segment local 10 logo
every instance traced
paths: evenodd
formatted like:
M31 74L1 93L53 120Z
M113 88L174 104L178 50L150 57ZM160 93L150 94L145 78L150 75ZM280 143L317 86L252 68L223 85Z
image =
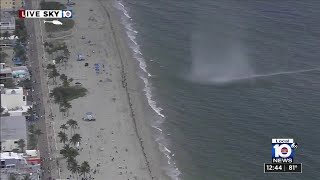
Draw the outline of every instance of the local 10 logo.
M295 150L298 146L298 144L293 141L295 140L291 139L279 138L274 138L276 139L272 139L272 163L293 163L293 159Z
M62 10L62 18L72 18L72 10Z

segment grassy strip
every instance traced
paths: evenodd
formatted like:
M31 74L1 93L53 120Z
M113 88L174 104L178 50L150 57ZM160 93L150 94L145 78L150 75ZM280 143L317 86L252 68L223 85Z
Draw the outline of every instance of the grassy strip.
M74 20L70 19L60 19L58 20L64 24L62 25L55 25L51 23L45 23L45 28L46 32L52 32L67 31L73 28L75 23L74 24ZM53 19L48 19L48 21L52 20Z
M45 26L46 33L47 32L54 32L63 31L67 31L73 28L74 24L74 21L71 19L59 19L63 24L62 26L58 26L50 23L46 23ZM65 5L58 2L48 2L42 1L40 4L41 9L50 10L61 10L66 9L66 7ZM53 19L48 19L49 21Z
M78 98L81 97L85 96L88 90L82 87L74 86L68 86L66 87L62 86L60 87L55 87L50 95L52 97L54 97L55 103L57 103L62 104L62 103L70 101Z

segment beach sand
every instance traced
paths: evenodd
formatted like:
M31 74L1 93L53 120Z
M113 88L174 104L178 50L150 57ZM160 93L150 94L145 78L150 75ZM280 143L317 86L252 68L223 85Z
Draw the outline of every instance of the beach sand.
M118 18L115 14L115 10L112 6L112 1L86 0L77 0L73 7L75 26L72 31L72 36L64 38L70 51L70 58L66 67L60 65L59 70L60 74L66 74L69 78L73 78L74 82L80 82L88 91L87 95L72 101L72 105L68 117L64 117L61 113L57 104L51 104L52 108L55 137L61 129L59 127L69 119L77 120L80 128L75 131L83 137L80 146L80 154L77 158L78 162L88 161L92 169L91 176L99 180L133 180L168 179L161 167L161 155L155 142L152 137L153 130L146 119L144 112L145 110L145 99L142 89L143 82L138 78L137 73L138 68L136 60L132 58L132 54L127 44L127 40ZM71 174L67 169L67 162L60 156L59 151L63 145L56 136L57 150L55 154L59 160L59 164L61 171L61 179L68 178ZM93 112L96 116L96 121L82 121L85 112ZM84 55L86 59L85 61L76 61L78 53ZM99 66L99 71L98 73L95 66ZM70 138L70 130L68 130L68 137ZM89 66L85 67L85 63L89 63ZM60 1L62 4L66 1Z

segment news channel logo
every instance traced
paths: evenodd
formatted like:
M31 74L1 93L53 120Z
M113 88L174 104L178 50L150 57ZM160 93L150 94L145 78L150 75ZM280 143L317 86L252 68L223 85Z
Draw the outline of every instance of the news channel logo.
M62 10L62 17L65 18L72 18L72 10Z
M293 163L293 159L296 148L297 150L298 144L294 142L294 139L279 138L276 138L272 139L272 163Z

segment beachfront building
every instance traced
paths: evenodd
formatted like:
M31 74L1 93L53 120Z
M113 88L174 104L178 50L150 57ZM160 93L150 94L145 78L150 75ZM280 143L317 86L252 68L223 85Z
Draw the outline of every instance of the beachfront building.
M15 11L20 9L24 7L24 0L1 0L0 3L0 10L3 11Z
M39 180L41 172L40 167L40 163L34 164L30 164L28 161L29 156L25 153L4 152L0 154L1 156L1 175L0 179L5 180L9 180L10 175L12 175L18 179L22 179L26 176L24 175L29 175L31 180L35 180L35 179Z
M26 165L27 165L27 161L25 159L22 155L21 153L7 152L2 152L1 155L1 168L17 168L22 167Z
M1 33L5 33L7 30L12 36L12 34L15 30L15 18L11 13L7 12L1 12L0 25L0 29Z
M29 79L30 79L30 74L28 69L27 66L21 66L23 64L18 65L20 66L13 67L12 68L12 74L13 78L15 78L18 82L22 80ZM21 62L23 61L21 60L20 60ZM16 64L16 61L15 62Z
M5 109L3 110L11 115L9 116L21 116L25 115L28 110L31 106L32 105L28 105L27 101L27 97L28 93L26 90L21 87L13 88L4 88L4 86L2 85L0 86L1 90L1 107Z
M0 63L0 83L4 84L8 81L12 81L14 83L18 82L23 80L30 79L30 73L27 67L28 66L21 66L22 65L22 60L20 59L18 60L21 61L21 63L20 64L16 64L16 59L13 59L15 64L20 66L11 67L6 66L6 64L4 63Z
M1 132L1 150L7 151L5 150L10 148L15 149L13 145L11 146L13 140L13 144L17 144L17 143L19 139L23 139L26 145L27 143L27 131L26 120L24 116L2 116L0 120L1 126L0 128Z
M0 83L3 84L10 80L13 81L12 70L10 67L6 67L5 63L0 63Z

